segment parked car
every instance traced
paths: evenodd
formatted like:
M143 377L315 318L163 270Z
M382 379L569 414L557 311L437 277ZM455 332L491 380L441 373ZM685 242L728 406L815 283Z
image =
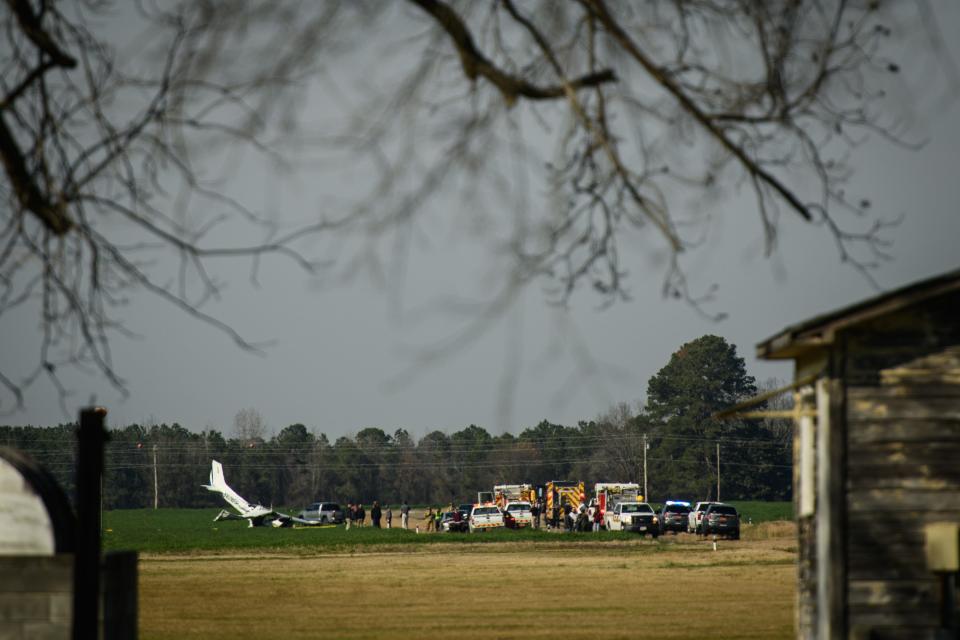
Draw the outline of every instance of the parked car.
M683 532L687 530L688 526L688 517L691 510L690 502L669 500L664 503L660 513L660 532L665 533L668 531L679 532Z
M504 519L501 510L495 505L474 505L468 520L469 533L474 533L491 529L504 527Z
M740 519L735 507L731 505L720 503L713 503L705 512L702 521L701 527L703 535L719 534L727 536L735 540L740 538Z
M452 512L446 512L442 515L441 522L441 531L446 532L460 533L468 531L468 523L467 519L463 518L459 511Z
M305 509L301 511L299 517L308 520L315 520L319 521L323 524L338 524L343 522L344 518L344 512L339 504L330 502L319 502L308 505Z
M612 511L608 509L604 516L604 523L607 530L616 531L633 531L643 534L649 534L653 537L657 537L660 531L659 526L659 519L650 505L646 503L635 503L628 502L617 504Z
M464 504L457 505L457 509L461 514L464 521L468 520L471 512L474 505L473 503L468 503Z
M528 502L508 502L503 514L506 527L515 529L531 527L533 523L533 518L531 510L531 504Z
M689 514L688 519L688 533L701 533L701 522L704 513L709 506L718 503L707 501L703 501L701 502L697 502L696 504Z

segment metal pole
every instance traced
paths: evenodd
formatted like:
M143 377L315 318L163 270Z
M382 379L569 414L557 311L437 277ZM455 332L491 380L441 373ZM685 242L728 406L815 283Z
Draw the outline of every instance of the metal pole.
M643 435L643 487L644 491L643 500L648 502L649 498L647 484L647 450L648 446L647 441L647 436L646 431Z
M98 634L100 583L100 556L101 534L100 522L101 492L104 455L104 444L107 438L104 428L106 410L100 406L81 410L78 434L78 451L76 485L77 495L77 542L74 563L73 633L75 639L97 638Z
M717 473L717 502L720 502L720 445L719 440L716 445L716 451Z
M153 464L154 486L154 510L158 510L158 481L157 458L157 446L155 443L153 446Z

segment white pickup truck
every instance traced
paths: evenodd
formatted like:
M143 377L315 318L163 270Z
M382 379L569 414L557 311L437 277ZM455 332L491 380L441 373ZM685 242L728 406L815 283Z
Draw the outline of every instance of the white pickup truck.
M475 505L472 509L468 521L468 525L470 533L504 527L504 520L503 515L499 508L495 505Z
M633 503L628 502L617 504L613 510L608 509L604 517L604 523L607 530L616 531L634 531L643 534L649 534L653 537L659 536L659 520L651 506L646 503Z
M531 527L533 523L533 519L530 502L517 501L515 502L509 502L506 504L504 517L506 526L514 528L522 528Z

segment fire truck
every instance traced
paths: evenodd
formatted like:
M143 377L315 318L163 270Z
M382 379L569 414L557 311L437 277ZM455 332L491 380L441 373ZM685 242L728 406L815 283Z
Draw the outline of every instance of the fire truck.
M537 495L535 488L529 484L516 484L512 485L495 485L493 493L495 503L502 509L506 508L507 503L512 502L528 502L532 504L536 503Z
M603 516L608 509L613 509L617 503L626 502L634 503L642 502L644 498L640 493L640 488L639 484L633 483L597 483L594 488L595 502L594 509L598 508Z
M544 488L544 501L546 514L550 514L555 506L562 510L565 504L569 504L575 514L586 501L585 489L583 481L576 482L574 481L549 481Z

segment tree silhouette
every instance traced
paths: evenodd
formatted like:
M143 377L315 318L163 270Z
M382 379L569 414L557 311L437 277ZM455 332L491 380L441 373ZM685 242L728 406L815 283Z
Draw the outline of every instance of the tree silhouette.
M379 263L379 240L391 233L396 256L408 252L411 228L437 223L430 205L459 186L463 211L502 266L501 287L451 344L473 337L531 281L543 282L551 300L561 303L585 286L609 304L628 295L621 255L635 246L664 257L664 293L698 303L703 299L688 289L681 259L697 245L717 197L743 183L751 191L769 252L775 249L780 216L790 215L822 226L843 260L865 271L884 254L884 219L865 197L846 190L854 165L850 155L865 133L900 140L905 130L886 100L889 76L901 70L891 53L909 45L918 25L926 24L926 46L942 56L941 39L925 4L869 0L686 0L682 2L608 3L603 0L369 3L227 2L139 3L139 14L99 3L5 0L0 84L0 317L25 304L37 317L41 336L35 369L0 371L0 384L19 406L25 389L44 376L66 394L57 373L65 366L95 369L119 390L127 389L111 358L111 338L126 332L119 313L131 290L148 292L222 331L244 349L259 348L203 308L223 285L211 272L213 261L242 257L251 260L254 279L261 257L282 255L311 273L345 262L343 238L365 237L364 261ZM335 207L298 216L299 225L274 219L222 186L239 149L251 150L285 172L308 154L365 179ZM309 121L303 106L319 93L348 104L345 117ZM251 242L220 243L217 229L242 226ZM316 256L303 253L300 239L329 239ZM149 37L127 42L130 33L149 27ZM531 203L531 192L551 194Z

